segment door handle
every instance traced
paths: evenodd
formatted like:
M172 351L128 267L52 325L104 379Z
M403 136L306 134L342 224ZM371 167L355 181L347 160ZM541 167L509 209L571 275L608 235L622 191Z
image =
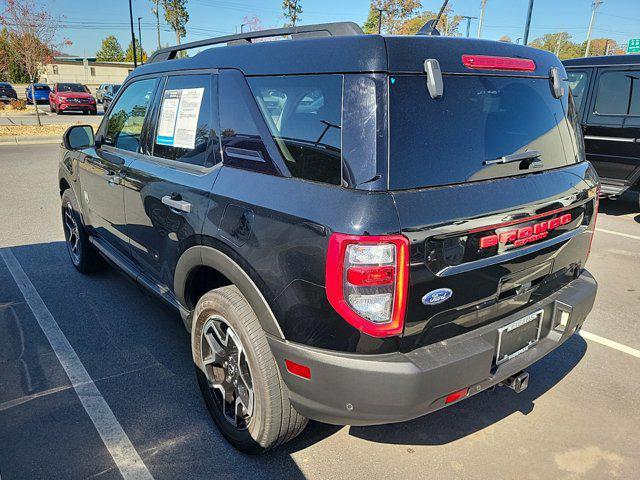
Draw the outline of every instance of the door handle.
M191 203L185 201L180 198L176 198L169 195L166 195L161 198L162 203L172 208L172 209L188 213L192 212L191 211Z

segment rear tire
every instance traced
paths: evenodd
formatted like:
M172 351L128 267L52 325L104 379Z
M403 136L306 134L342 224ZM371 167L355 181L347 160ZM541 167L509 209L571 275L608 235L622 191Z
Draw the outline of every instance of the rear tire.
M209 412L224 437L236 448L245 453L254 454L261 453L293 439L306 427L307 419L294 410L290 402L287 388L282 380L264 333L254 312L236 286L225 286L209 292L198 301L192 317L192 350L199 385ZM233 350L241 351L234 357Z
M61 211L65 241L70 258L75 268L80 272L84 274L95 272L104 269L107 264L89 240L89 236L82 221L75 196L71 189L66 189L62 195L62 204Z

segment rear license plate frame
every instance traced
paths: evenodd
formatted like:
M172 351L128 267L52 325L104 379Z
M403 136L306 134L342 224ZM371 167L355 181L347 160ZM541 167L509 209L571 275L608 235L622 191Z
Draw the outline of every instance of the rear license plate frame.
M538 343L540 339L544 314L544 310L541 309L527 315L498 329L498 341L496 349L495 364L499 365L508 361L522 354ZM507 336L514 332L523 333L522 327L529 327L530 331L534 327L533 335L527 339L527 343L512 351L503 354L502 350L507 342Z

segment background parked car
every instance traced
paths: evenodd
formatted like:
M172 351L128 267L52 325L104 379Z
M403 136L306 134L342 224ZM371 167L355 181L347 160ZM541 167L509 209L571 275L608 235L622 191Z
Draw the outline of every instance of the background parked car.
M12 85L6 82L0 82L0 101L7 102L12 100L17 99L17 94L15 90Z
M106 112L109 106L119 90L121 85L109 85L106 89L103 95L102 101L104 110Z
M25 90L25 94L27 103L33 103L35 97L36 103L47 103L49 99L49 95L51 90L47 84L37 83L34 85L35 95L32 94L32 87L28 86Z
M103 103L103 99L104 95L113 84L112 84L104 83L106 84L101 84L96 90L95 98L98 103Z
M563 62L567 71L569 83L580 119L585 141L586 157L594 166L602 182L601 188L603 194L612 197L619 197L629 189L640 189L640 55L612 55L606 56L569 59Z
M79 83L56 83L49 96L49 100L50 110L59 114L69 110L80 111L91 114L97 114L96 100L90 93L87 87Z

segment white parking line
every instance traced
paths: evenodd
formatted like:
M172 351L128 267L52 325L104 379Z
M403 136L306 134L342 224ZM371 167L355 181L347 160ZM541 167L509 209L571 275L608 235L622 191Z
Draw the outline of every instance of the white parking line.
M93 423L120 472L125 479L148 480L153 478L138 453L77 355L13 253L9 248L0 249L0 255L3 259L38 323L48 340L58 359L65 371L83 406Z
M633 356L640 359L640 350L635 349L619 343L600 336L583 330L579 330L579 335L588 340L593 341Z
M637 240L640 240L640 236L633 235L609 230L606 229L596 228L596 231L620 236Z

